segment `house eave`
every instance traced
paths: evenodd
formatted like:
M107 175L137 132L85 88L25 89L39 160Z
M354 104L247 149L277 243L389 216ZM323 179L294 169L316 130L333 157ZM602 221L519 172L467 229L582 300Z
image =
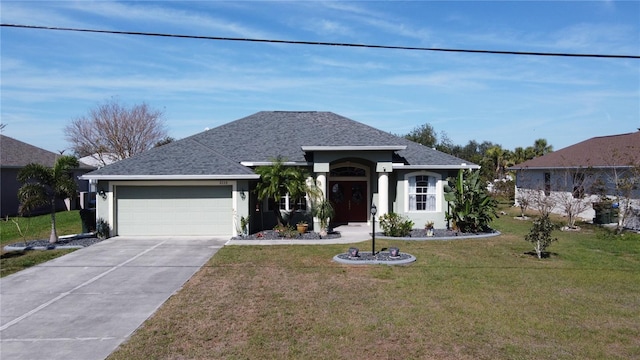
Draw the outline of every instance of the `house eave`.
M117 180L253 180L258 179L261 177L256 174L228 175L214 175L216 174L208 175L88 175L86 174L78 177L83 180L106 180L110 181Z
M478 165L474 164L467 164L463 163L459 165L409 165L394 163L392 168L395 170L400 170L404 169L411 170L434 170L443 169L448 170L471 169L476 170L482 168Z
M311 152L334 151L399 151L404 150L408 147L405 145L387 145L383 146L302 146L301 149L306 152Z
M275 163L272 161L241 161L240 164L247 167L267 166L271 166ZM294 162L291 161L287 162L282 162L282 165L287 166L301 166L303 167L308 166L312 166L313 164L314 163L306 162Z
M622 169L631 168L634 166L624 165L615 166L603 165L596 166L552 166L522 167L511 167L506 170L512 171L535 170L561 170L584 169Z

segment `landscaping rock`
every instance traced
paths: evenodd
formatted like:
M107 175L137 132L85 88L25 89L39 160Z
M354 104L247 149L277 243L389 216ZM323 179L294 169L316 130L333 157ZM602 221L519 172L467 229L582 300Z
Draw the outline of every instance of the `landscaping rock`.
M323 236L316 232L307 232L303 234L298 233L292 237L285 237L280 233L273 230L265 230L251 235L234 237L233 236L232 240L276 240L287 239L306 240L329 239L334 239L342 237L339 232L329 232L327 235Z
M3 248L6 251L41 250L49 250L59 248L80 248L89 246L97 243L103 240L98 238L93 234L82 234L68 237L60 237L58 241L54 244L49 243L49 239L43 239L27 241L25 246L25 242L19 242L7 245Z

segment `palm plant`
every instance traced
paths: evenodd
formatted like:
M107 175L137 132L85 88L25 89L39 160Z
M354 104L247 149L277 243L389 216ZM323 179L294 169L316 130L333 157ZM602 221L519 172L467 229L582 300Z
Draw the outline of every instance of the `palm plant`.
M276 205L273 210L279 226L284 225L284 220L281 212L278 206L280 199L288 194L291 199L298 199L303 197L307 194L315 191L316 187L309 183L310 174L304 169L297 167L286 166L282 158L275 158L271 165L257 167L255 171L261 177L256 187L257 196L259 200L272 199Z
M320 199L312 206L312 215L320 220L320 228L321 226L320 233L322 235L326 235L327 230L329 221L334 215L334 210L329 200L325 199Z
M497 203L486 191L478 171L468 171L460 170L455 178L449 178L449 183L445 187L445 200L449 202L450 208L446 215L449 220L453 220L454 226L463 232L479 232L488 230L489 224L497 215L496 212Z
M54 243L58 241L55 216L57 199L73 198L76 193L76 183L70 174L72 169L77 168L79 164L78 160L73 156L61 156L56 161L52 168L40 164L34 163L27 164L18 174L17 180L23 184L18 191L18 198L20 202L19 212L24 215L30 213L33 209L44 206L50 206L51 214L51 233L49 242Z

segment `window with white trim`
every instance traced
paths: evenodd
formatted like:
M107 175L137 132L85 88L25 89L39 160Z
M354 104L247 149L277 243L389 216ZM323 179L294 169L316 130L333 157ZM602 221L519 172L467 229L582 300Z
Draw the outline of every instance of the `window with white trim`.
M435 177L426 175L416 175L408 177L408 199L409 211L436 211L437 190L436 185L437 182Z
M308 200L306 196L296 199L291 198L288 194L280 198L279 205L279 209L285 211L291 211L295 208L296 211L307 211L307 202ZM266 205L267 211L272 211L274 203L272 198L266 199Z

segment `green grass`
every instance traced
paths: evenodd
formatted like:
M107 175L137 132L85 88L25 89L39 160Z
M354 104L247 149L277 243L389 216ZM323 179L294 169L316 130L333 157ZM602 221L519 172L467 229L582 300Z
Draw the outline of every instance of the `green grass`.
M341 265L330 260L336 254L346 251L347 245L305 246L226 246L123 345L109 359L205 359L330 359L334 358L441 359L640 359L640 235L627 234L622 237L615 237L600 229L584 225L581 233L554 233L560 240L550 246L551 258L540 260L527 254L533 247L522 239L532 223L512 219L515 213L500 218L494 225L504 234L490 239L421 242L375 241L379 248L393 245L418 257L415 264L397 267ZM363 243L357 246L365 250L371 243Z
M63 249L61 250L33 250L24 252L20 251L4 252L0 254L0 278L25 269L64 255L76 250L77 249Z
M50 214L27 218L21 217L0 220L0 246L17 243L18 244L22 243L26 240L48 239L51 231L51 219ZM66 254L72 251L72 250L58 250L11 252L0 251L0 277L2 277ZM82 225L79 215L79 211L65 211L56 213L56 225L58 236L81 233ZM10 220L17 221L24 236L21 235L15 223Z
M20 234L16 225L12 220L17 221L27 240L44 239L48 239L51 231L51 219L50 214L30 217L16 217L0 220L0 245L5 245L14 243L23 242L23 238ZM56 228L59 236L64 235L76 234L82 232L82 223L79 215L79 211L76 210L72 211L56 212Z

